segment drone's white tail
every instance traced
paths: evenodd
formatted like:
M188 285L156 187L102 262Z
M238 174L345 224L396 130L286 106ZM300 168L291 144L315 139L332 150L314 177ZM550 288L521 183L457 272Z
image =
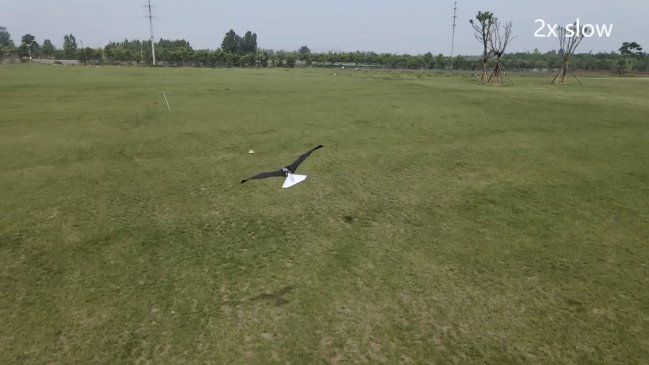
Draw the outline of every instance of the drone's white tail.
M289 188L305 180L308 177L305 175L300 175L288 173L288 174L283 184L282 188Z

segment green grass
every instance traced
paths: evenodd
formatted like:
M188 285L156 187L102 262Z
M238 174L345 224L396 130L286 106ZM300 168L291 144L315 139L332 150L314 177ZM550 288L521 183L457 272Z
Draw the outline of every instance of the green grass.
M96 68L6 65L0 71L0 363L261 363L643 363L649 358L649 80L584 80L585 86L550 87L545 78L514 78L515 87L477 87L469 78L414 73L295 70ZM241 179L263 170L279 168L316 144L325 144L298 170L310 177L292 189L281 190L281 178L238 184ZM167 94L173 112L167 112L161 91Z

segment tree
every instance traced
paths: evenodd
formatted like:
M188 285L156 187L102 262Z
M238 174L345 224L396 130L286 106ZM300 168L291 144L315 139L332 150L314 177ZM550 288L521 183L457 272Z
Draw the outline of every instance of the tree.
M501 30L501 26L497 18L493 18L493 24L489 38L490 52L496 56L496 64L492 70L487 80L488 85L489 84L505 85L505 81L503 77L505 74L501 59L508 45L512 38L511 27L512 29L512 22L505 22Z
M40 58L42 54L42 49L40 45L37 41L33 41L31 44L30 50L32 57L36 57Z
M300 61L302 61L307 64L305 65L311 66L313 62L314 58L311 54L311 52L309 48L305 45L304 45L299 48L297 52L297 56Z
M221 50L226 53L237 54L239 53L241 41L241 39L232 29L226 33L222 42L221 46Z
M620 54L624 56L639 56L643 55L642 50L642 48L638 43L634 42L623 42L622 46L619 49Z
M444 56L440 53L435 59L435 67L438 69L444 69L446 64L446 60Z
M574 53L577 47L581 42L585 36L583 27L577 27L577 21L571 25L559 28L558 36L560 44L560 53L562 56L562 63L559 69L553 78L551 84L565 83L566 75L568 71L571 57ZM581 85L581 82L573 72L573 75Z
M240 55L252 54L256 54L258 50L257 41L257 37L256 33L252 33L251 31L247 31L243 37L238 36L232 29L226 33L223 40L221 44L221 50L225 53Z
M295 66L296 62L296 57L295 55L291 53L286 55L286 66L290 68L292 68Z
M247 53L240 58L240 66L244 67L249 66L253 67L256 66L256 58L254 53Z
M196 66L203 66L210 65L213 63L212 62L209 51L205 50L195 50L197 51L193 51L193 53L191 57Z
M259 55L258 54L258 59L262 67L268 67L269 53L265 51L264 52Z
M244 36L242 40L241 47L241 54L256 54L257 52L257 36L256 34L249 31L247 31Z
M632 71L636 63L634 58L628 57L624 57L619 59L618 64L618 71L620 76L624 75L625 73L630 72Z
M64 57L67 59L75 59L76 57L75 58L77 51L77 45L75 37L71 34L68 34L64 36L64 44L63 42Z
M28 56L31 61L32 57L31 51L35 38L32 34L26 34L22 37L21 41L20 50L20 56L23 57Z
M484 84L487 80L487 67L488 61L492 54L489 45L489 39L491 35L491 31L494 21L493 13L479 11L476 17L477 23L472 19L469 21L474 30L474 37L483 45L482 64L482 73L479 82Z
M14 44L11 39L10 34L4 26L0 26L0 47L14 48Z
M643 56L642 48L638 43L634 42L623 42L622 46L618 49L623 58L618 61L620 75L622 75L626 72L632 71L636 63L636 57Z
M47 57L52 57L54 54L56 50L56 49L49 39L45 39L43 43L42 50L43 55L45 55Z
M434 64L434 60L433 56L431 52L427 52L427 53L423 55L422 60L423 66L427 69L432 69Z

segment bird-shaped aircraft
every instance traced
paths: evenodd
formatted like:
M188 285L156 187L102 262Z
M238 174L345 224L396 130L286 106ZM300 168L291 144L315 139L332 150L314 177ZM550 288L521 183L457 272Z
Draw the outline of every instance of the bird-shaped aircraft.
M299 175L295 173L300 164L305 161L307 157L309 157L311 153L318 149L323 147L323 145L318 145L318 146L308 151L297 158L294 162L287 166L285 166L278 170L270 172L264 172L253 176L248 178L241 181L241 185L242 184L249 180L256 179L263 179L271 177L284 177L286 178L281 188L289 188L305 180L308 177L305 175Z

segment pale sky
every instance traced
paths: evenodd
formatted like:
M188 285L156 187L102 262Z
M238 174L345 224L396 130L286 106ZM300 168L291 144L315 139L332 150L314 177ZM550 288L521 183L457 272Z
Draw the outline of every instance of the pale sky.
M231 28L241 35L248 30L258 33L258 46L267 49L297 50L301 45L306 45L313 51L365 51L418 54L429 52L450 55L453 1L421 0L380 1L376 0L335 0L319 1L297 0L251 0L239 1L217 0L151 0L154 7L154 34L157 39L187 39L194 49L218 49L225 33ZM469 20L480 10L492 11L502 20L512 20L515 37L508 51L531 50L535 48L545 51L558 48L557 38L535 38L534 33L541 25L535 19L542 19L547 23L565 25L579 18L583 24L614 25L610 37L596 37L585 39L579 47L580 52L616 51L624 41L635 41L649 51L649 26L646 20L649 10L649 0L577 0L570 2L559 0L526 1L522 0L458 0L455 54L471 55L480 53L480 44L473 38ZM62 46L64 34L71 33L87 47L103 47L111 40L116 41L149 38L149 25L145 8L146 0L0 0L0 26L6 26L14 43L19 44L22 36L27 33L33 34L41 45L48 37L57 48ZM549 30L545 28L539 33L546 34Z

